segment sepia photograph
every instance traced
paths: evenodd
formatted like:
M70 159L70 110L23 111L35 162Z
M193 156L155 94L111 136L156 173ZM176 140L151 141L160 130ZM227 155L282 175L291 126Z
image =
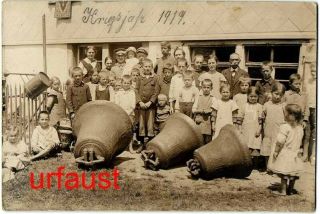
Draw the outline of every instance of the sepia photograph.
M108 0L94 1L18 0L14 1L4 0L2 6L2 209L6 211L254 211L281 212L316 212L317 90L318 4L310 1L184 1L180 0L158 1L137 1Z

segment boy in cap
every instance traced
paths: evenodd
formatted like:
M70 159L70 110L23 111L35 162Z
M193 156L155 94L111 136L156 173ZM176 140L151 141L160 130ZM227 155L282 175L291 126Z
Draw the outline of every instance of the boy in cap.
M139 61L136 57L136 48L134 47L129 47L126 51L126 57L127 55L126 64L124 67L123 73L123 77L125 75L131 75L131 71L134 66L139 63Z
M125 58L126 58L125 53L126 55L126 49L122 48L119 48L115 50L116 57L116 61L117 61L113 67L111 68L111 72L113 72L117 75L116 76L117 79L122 77L124 68L126 63Z
M161 47L162 57L157 60L155 67L155 73L160 76L161 75L163 74L163 70L165 66L165 65L169 63L169 64L174 65L175 59L172 55L171 57L171 44L169 42L165 41L163 42L161 42Z
M148 51L145 48L141 47L137 49L137 57L139 61L135 66L132 67L135 68L139 70L140 71L140 75L143 74L144 71L143 67L143 63L142 63L144 59L146 59L148 55Z

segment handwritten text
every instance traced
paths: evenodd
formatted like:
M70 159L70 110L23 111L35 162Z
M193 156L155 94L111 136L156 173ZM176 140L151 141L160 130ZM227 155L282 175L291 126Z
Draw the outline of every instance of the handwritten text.
M146 22L145 21L144 13L144 9L140 9L139 13L134 14L129 11L126 13L118 12L120 13L109 15L101 14L101 11L98 10L90 7L86 7L83 13L82 22L85 23L94 24L92 25L98 24L102 24L106 25L108 31L106 32L110 33L112 32L119 33L127 24L129 27L129 31L133 30L136 26L137 24Z

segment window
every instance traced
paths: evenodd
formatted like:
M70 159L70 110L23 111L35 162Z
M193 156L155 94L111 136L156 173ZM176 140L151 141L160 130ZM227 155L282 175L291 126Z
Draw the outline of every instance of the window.
M87 46L94 46L96 49L96 53L95 58L101 66L103 64L102 61L102 44L80 44L82 45L78 45L77 50L77 65L80 61L80 60L84 59L86 56L86 55L85 51Z
M235 51L235 45L228 45L224 46L203 46L199 47L196 46L192 47L191 45L191 59L193 59L195 55L200 54L204 55L205 61L203 66L204 68L204 70L208 70L207 64L207 60L208 60L210 55L212 54L216 55L219 61L217 66L217 70L220 71L221 71L224 69L229 67L229 60L230 54L234 53Z
M288 45L282 44L284 45L249 45L245 46L246 60L246 66L248 67L248 71L250 76L253 80L253 85L258 80L262 78L262 74L260 72L260 67L263 61L271 61L274 66L275 73L274 75L276 79L282 83L288 88L288 80L290 75L297 72L299 63L300 45Z

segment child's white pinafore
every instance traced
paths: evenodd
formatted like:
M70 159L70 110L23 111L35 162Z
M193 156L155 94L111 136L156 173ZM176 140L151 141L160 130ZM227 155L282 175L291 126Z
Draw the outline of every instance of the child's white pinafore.
M303 165L302 161L298 155L302 141L304 133L302 126L300 125L293 127L286 123L280 126L280 130L277 136L276 141L284 145L283 146L279 153L278 157L275 159L273 158L273 154L275 146L273 146L271 155L270 156L268 164L268 169L275 173L292 176L298 176L302 169L303 169Z
M241 133L243 137L244 140L247 144L250 149L260 149L262 140L261 135L261 133L259 137L254 136L259 129L259 119L262 118L262 111L263 113L262 105L258 103L254 104L245 103L243 110L243 122L241 128Z
M232 112L239 109L238 108L238 107L234 100L223 101L219 99L213 99L212 105L211 108L217 111L216 121L215 126L215 132L213 138L212 136L212 140L213 140L218 136L220 131L225 125L230 124L232 125L233 123Z

